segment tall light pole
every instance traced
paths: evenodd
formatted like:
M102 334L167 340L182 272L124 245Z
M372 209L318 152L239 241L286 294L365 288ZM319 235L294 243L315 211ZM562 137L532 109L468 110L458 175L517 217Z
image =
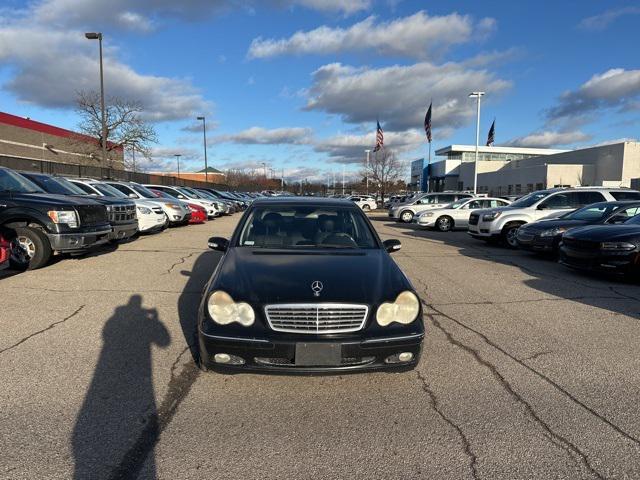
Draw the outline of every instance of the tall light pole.
M267 167L265 162L261 162L262 166L263 166L265 179L267 178Z
M369 180L368 176L369 170L370 154L371 150L370 149L366 149L365 151L367 156L366 159L366 190L367 196L369 193Z
M205 172L205 182L208 183L208 169L207 152L206 131L206 120L205 116L199 116L196 120L201 120L203 123L203 130L204 150Z
M486 93L481 91L476 91L469 94L469 98L477 98L477 111L476 134L475 156L474 169L474 176L473 193L476 194L477 192L478 161L479 141L480 116L481 98Z
M99 54L100 76L100 86L101 108L102 153L103 166L107 164L107 131L105 105L104 85L103 64L103 54L102 41L103 37L101 32L85 32L85 37L90 40L99 40Z
M177 173L179 180L180 178L180 160L181 154L174 154L175 158L176 156L177 164Z
M342 194L344 197L345 189L345 168L343 164L342 177Z

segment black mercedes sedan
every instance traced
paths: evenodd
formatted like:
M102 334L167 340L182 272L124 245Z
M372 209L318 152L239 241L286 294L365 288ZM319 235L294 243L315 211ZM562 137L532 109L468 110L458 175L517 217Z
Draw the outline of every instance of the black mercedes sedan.
M598 225L581 227L570 230L563 237L560 247L560 263L573 268L594 271L620 274L630 277L640 278L640 209L639 214L623 223L618 225Z
M412 285L389 255L401 247L399 240L381 242L370 222L357 205L345 200L313 198L271 197L257 200L247 209L230 240L213 236L209 241L209 247L224 253L206 289L199 309L198 332L201 368L225 371L261 371L301 373L364 371L389 369L408 370L418 364L424 335L421 303Z
M530 251L542 253L557 253L560 242L564 233L571 228L590 225L613 225L623 223L640 212L640 201L612 201L610 202L598 202L570 212L557 218L529 223L522 226L518 229L516 238L519 248Z

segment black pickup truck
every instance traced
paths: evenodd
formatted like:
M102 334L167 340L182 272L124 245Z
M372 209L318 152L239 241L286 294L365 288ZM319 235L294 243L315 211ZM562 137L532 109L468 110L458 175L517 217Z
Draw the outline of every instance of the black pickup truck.
M63 177L54 176L40 173L24 172L20 172L21 175L34 183L48 193L83 198L88 198L100 204L105 205L112 228L112 232L109 236L109 241L113 243L130 238L138 232L138 223L136 215L136 205L133 201L126 198L115 198L100 196L94 196L84 191L74 183Z
M36 269L46 265L53 253L68 253L75 254L83 252L90 248L107 242L112 229L108 219L106 207L90 199L68 197L59 195L50 195L33 183L10 169L0 167L0 226L12 229L15 233L19 243L28 254L28 262L25 256L11 258L12 267L19 269Z

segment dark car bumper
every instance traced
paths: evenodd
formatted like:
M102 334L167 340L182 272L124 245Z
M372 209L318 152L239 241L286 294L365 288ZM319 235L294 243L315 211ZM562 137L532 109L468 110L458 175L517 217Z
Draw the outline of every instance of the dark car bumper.
M550 237L542 237L537 234L531 234L527 233L521 234L519 231L516 238L519 248L529 251L534 252L550 253L558 250L558 246L561 239L561 235Z
M52 250L59 252L70 253L81 252L96 246L102 245L108 241L111 233L111 227L107 229L99 229L88 232L83 232L59 234L47 234Z
M640 252L636 251L628 252L616 252L586 251L574 249L561 245L560 248L560 263L571 268L588 271L594 271L618 274L638 274L640 271Z
M122 240L127 239L135 235L138 230L138 225L137 221L126 224L116 224L112 226L112 231L109 236L109 240Z
M200 360L202 365L209 369L225 372L234 372L248 371L259 372L312 374L317 373L338 373L386 370L407 370L416 366L420 358L424 333L417 334L364 339L299 338L292 340L228 337L207 334L199 331ZM312 343L316 345L329 344L340 352L339 363L328 365L309 365L307 361L303 366L296 357L296 350ZM244 364L222 364L214 362L214 357L218 352L242 358ZM389 363L389 358L403 352L410 352L414 355L410 361L394 363Z

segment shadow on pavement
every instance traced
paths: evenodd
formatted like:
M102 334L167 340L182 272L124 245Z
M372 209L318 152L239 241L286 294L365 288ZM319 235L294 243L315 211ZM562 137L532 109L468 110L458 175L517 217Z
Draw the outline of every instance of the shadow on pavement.
M94 375L77 418L72 437L72 444L75 463L74 479L81 480L92 478L136 478L146 459L153 454L136 440L158 431L158 418L152 379L151 349L153 345L167 347L171 341L169 333L159 318L156 310L143 308L141 295L132 295L127 304L117 307L103 328L103 344ZM152 457L147 463L147 472L155 476L155 463Z

